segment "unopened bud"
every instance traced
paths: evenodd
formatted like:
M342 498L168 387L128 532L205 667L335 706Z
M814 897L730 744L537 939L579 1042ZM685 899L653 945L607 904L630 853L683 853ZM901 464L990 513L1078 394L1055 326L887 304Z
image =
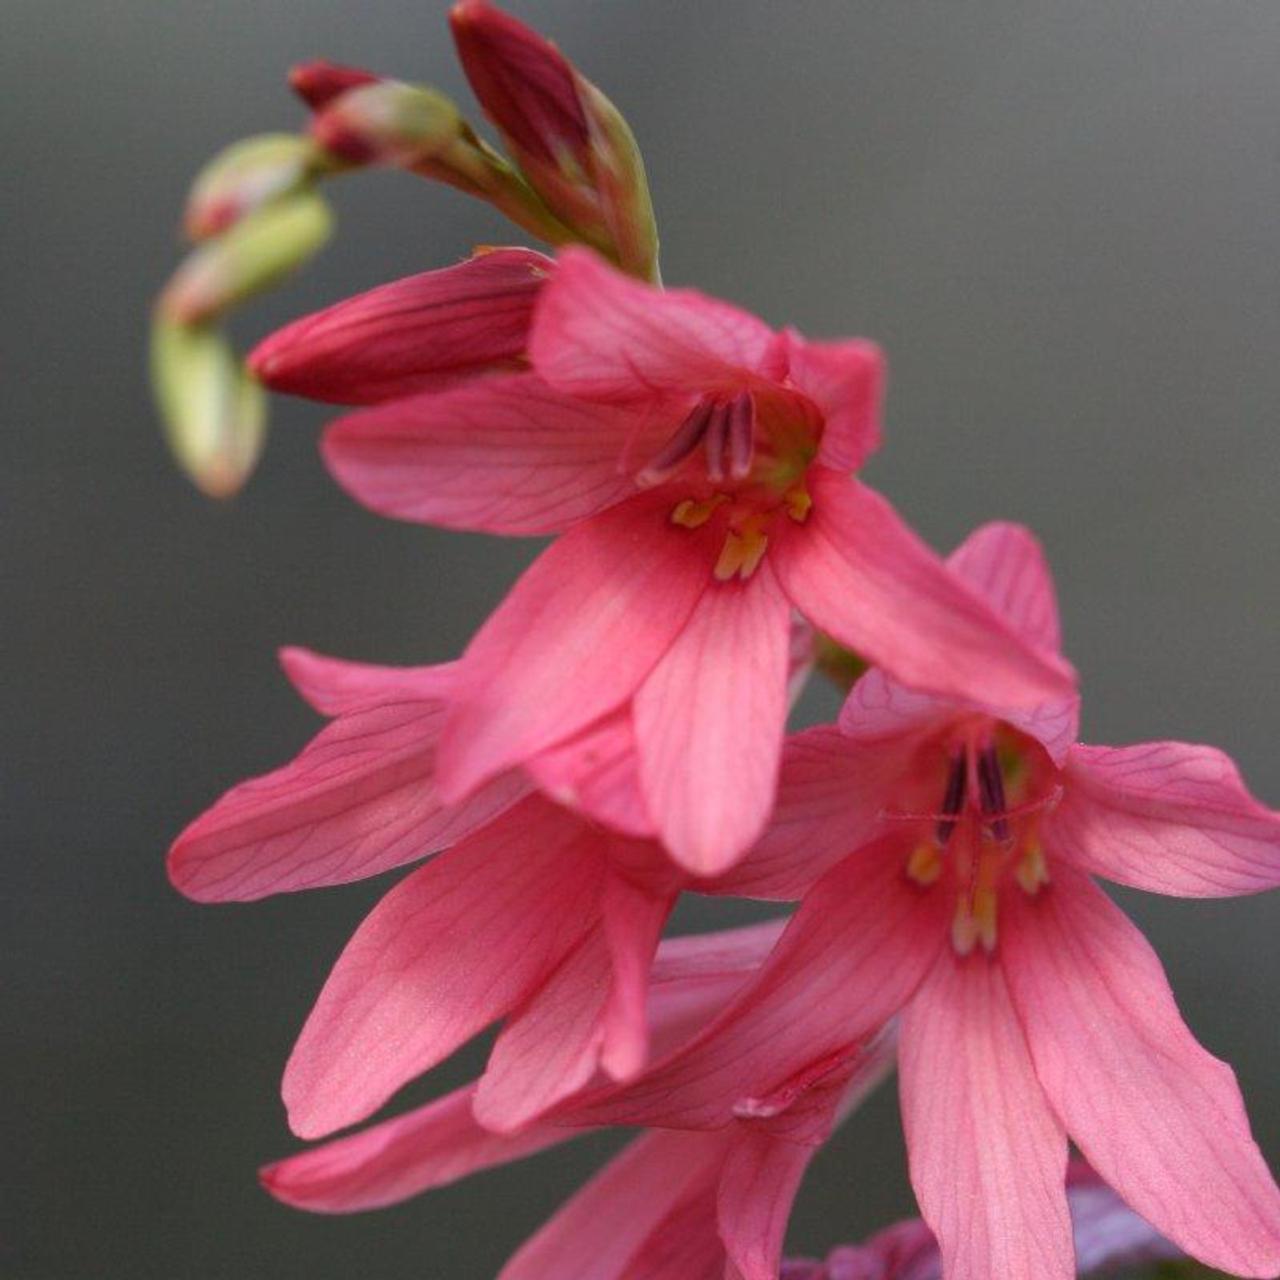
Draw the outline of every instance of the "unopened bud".
M438 158L468 136L466 125L452 101L432 90L395 81L381 81L344 92L315 116L312 133L323 147L354 164L384 164L409 167Z
M236 357L223 334L208 327L188 327L157 316L152 332L151 363L153 388L173 454L183 470L205 494L219 499L231 496L241 488L260 456L265 436L266 414L265 393Z
M332 217L326 202L312 190L306 190L277 199L234 224L226 233L205 242L183 262L162 294L158 305L166 318L189 326L214 318L239 303L269 287L307 261L326 241L332 229Z
M248 357L248 366L260 380L273 389L338 404L366 404L423 391L445 389L477 376L522 368L536 298L554 268L554 261L530 249L508 248L486 251L461 264L389 283L294 322L266 338Z
M211 160L197 176L188 199L184 220L187 236L197 241L219 234L250 213L277 198L300 188L323 160L323 154L311 138L295 134L269 134L246 139L229 146Z
M319 111L340 95L354 88L378 82L382 78L365 70L330 63L320 59L293 67L289 74L289 83L294 92L314 111Z
M602 250L631 274L655 280L657 273L657 236L646 178L635 138L614 105L545 38L484 0L460 0L450 12L451 27L466 75L487 116L501 132L524 177L554 215L584 241Z

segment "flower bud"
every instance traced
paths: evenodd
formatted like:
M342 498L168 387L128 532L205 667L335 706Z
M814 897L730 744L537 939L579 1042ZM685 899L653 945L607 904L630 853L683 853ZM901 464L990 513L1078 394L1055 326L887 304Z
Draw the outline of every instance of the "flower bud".
M318 113L313 123L313 135L323 147L354 164L388 164L406 168L439 158L468 137L468 129L453 102L433 90L386 79L351 89L335 98Z
M395 281L293 322L265 339L250 355L247 366L270 388L337 404L368 404L423 391L441 390L477 376L522 367L535 301L555 262L527 248L490 249L455 266Z
M289 74L290 87L314 111L319 111L340 95L354 88L378 82L382 78L365 70L330 63L320 59L293 67Z
M645 173L635 139L619 112L601 91L584 78L550 41L483 0L458 0L449 17L463 69L488 118L496 125L526 179L552 212L582 240L604 251L629 273L656 279L657 237Z
M158 316L153 327L151 350L152 383L172 452L183 470L205 494L219 499L231 496L241 488L258 460L265 437L266 413L265 395L257 382L245 371L222 333L207 327L187 327Z
M242 301L267 288L303 264L325 243L332 229L332 218L327 203L312 190L305 190L279 198L238 221L221 235L206 241L182 263L159 298L160 311L169 319L187 326L210 320Z
M268 134L242 140L228 147L212 159L199 173L189 195L184 220L185 233L194 241L204 240L222 232L248 214L279 197L299 189L324 159L313 139L294 134Z

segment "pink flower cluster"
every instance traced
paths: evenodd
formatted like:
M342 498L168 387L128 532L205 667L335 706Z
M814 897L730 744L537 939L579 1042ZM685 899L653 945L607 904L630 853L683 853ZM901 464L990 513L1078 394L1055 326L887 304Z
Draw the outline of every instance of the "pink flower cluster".
M555 256L507 247L372 290L279 330L249 357L255 376L273 388L356 408L326 430L322 455L339 485L374 512L442 527L553 539L454 663L396 670L285 650L286 674L329 723L290 764L234 788L181 834L170 853L170 878L190 898L218 903L349 882L416 863L361 924L335 965L289 1059L282 1088L292 1130L314 1140L371 1118L398 1090L491 1026L500 1027L484 1072L472 1085L267 1167L263 1185L283 1202L321 1213L376 1208L608 1125L645 1130L510 1260L502 1280L926 1280L1055 1280L1119 1262L1187 1254L1244 1277L1280 1273L1280 1194L1252 1138L1235 1078L1185 1027L1155 953L1094 878L1185 898L1251 894L1280 884L1280 816L1251 797L1230 759L1212 748L1165 741L1113 748L1078 744L1079 692L1061 648L1054 586L1038 543L1022 526L985 524L944 561L856 473L880 443L885 361L869 341L814 341L702 294L645 280L647 195L608 101L543 39L479 0L462 0L452 17L467 74L530 190L566 233ZM814 1152L896 1063L912 1181L923 1216L817 1262L782 1261L788 1211ZM357 110L379 78L318 64L295 75L331 148L361 158L386 142ZM799 903L786 921L700 936L663 937L673 907L686 892ZM866 664L836 723L787 735L788 710L820 647Z

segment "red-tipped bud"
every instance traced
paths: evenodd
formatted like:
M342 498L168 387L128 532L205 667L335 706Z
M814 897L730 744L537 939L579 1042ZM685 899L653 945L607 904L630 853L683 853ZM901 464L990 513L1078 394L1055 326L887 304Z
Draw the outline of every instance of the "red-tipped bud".
M459 55L469 81L487 116L497 126L525 178L548 208L578 238L610 254L624 270L641 277L657 278L657 235L643 165L633 135L615 106L545 38L484 0L460 0L451 11L450 20Z
M322 60L316 60L293 67L289 74L289 87L314 111L319 111L340 95L352 89L377 82L382 78L365 70L330 63Z
M331 232L332 219L326 202L310 188L276 199L235 223L224 233L206 241L181 264L162 293L158 305L163 316L181 325L195 325L215 318L246 299L262 291L295 270L321 248Z
M459 265L395 281L298 320L265 339L250 355L248 365L255 375L273 389L337 404L368 404L416 392L443 389L473 377L521 367L535 300L555 263L532 250L511 248L486 251Z
M314 117L312 132L321 146L354 164L383 164L407 167L430 163L447 156L470 140L468 128L451 100L433 90L396 81L381 81L345 92Z
M225 149L211 160L198 175L191 189L184 216L184 228L190 239L199 241L221 233L250 213L279 197L300 189L322 163L322 157L313 139L293 134L269 134L242 140Z
M576 71L565 57L546 38L483 0L462 0L451 9L450 22L459 56L469 81L487 116L509 141L513 149L549 165L561 165L568 157L585 173L591 131L578 94Z

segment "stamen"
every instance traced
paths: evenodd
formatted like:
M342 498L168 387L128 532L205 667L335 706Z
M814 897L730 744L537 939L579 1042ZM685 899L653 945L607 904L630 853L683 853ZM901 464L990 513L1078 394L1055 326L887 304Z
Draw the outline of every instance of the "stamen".
M959 815L964 806L966 794L968 769L967 752L963 747L953 753L942 804L942 818L936 823L935 836L938 846L945 846L953 833Z
M744 581L750 578L758 567L767 549L768 537L754 521L747 521L738 529L729 529L713 572L718 581L728 581L737 575Z
M694 450L704 437L715 407L713 403L705 400L700 402L686 418L667 442L636 476L636 483L642 487L650 487L667 479Z
M729 427L729 411L727 406L717 405L712 411L708 421L705 433L704 446L706 454L708 478L714 483L722 483L725 478L725 461L727 438Z
M755 432L755 402L749 393L743 393L728 406L727 413L728 446L730 473L735 480L745 479L751 472L754 456Z
M931 843L922 843L913 849L907 864L907 876L924 888L938 881L943 869L943 863L938 849Z
M715 494L711 498L701 501L690 498L680 501L672 511L670 517L672 523L688 529L695 529L705 525L717 508L729 500L726 494Z
M1049 882L1049 874L1042 848L1037 841L1026 846L1015 867L1015 877L1020 887L1029 895L1033 896L1045 885Z
M787 490L784 497L787 513L792 520L802 524L806 521L812 506L812 497L802 484L798 484Z
M990 824L992 835L1001 844L1007 841L1010 833L1006 812L1006 800L1001 769L995 746L991 743L978 754L977 767L980 807L984 815L995 818Z

